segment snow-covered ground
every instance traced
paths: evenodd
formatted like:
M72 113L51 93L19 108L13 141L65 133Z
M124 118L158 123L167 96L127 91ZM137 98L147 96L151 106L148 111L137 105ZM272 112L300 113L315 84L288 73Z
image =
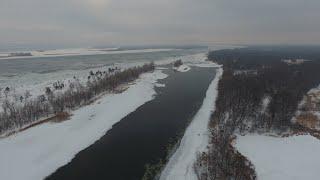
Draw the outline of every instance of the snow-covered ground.
M30 95L29 100L35 99L41 95L45 95L46 87L50 87L54 93L59 93L63 92L68 89L71 83L75 84L79 83L82 85L86 85L90 71L95 72L99 71L103 72L104 71L108 72L108 68L113 68L117 67L123 69L127 69L136 66L140 66L144 64L137 62L135 63L121 64L117 64L89 69L81 70L68 70L42 74L34 73L30 73L26 75L22 75L14 78L14 80L7 81L1 85L0 90L0 113L2 109L1 105L4 100L8 100L17 104L20 104L20 97L22 96L25 101L27 91ZM53 86L57 82L61 83L65 86L63 89L59 89L55 90ZM5 87L9 87L10 90L6 98L5 94ZM24 101L21 102L24 103Z
M130 88L120 94L109 94L104 96L96 102L90 105L81 108L73 112L70 120L59 123L45 123L5 138L0 138L0 179L12 180L21 179L42 179L70 161L78 152L92 144L109 130L113 124L119 121L128 114L146 102L151 100L155 93L154 86L162 87L166 86L155 82L159 79L163 79L167 76L161 72L161 68L157 67L155 72L143 74ZM190 163L195 159L196 151L204 151L207 145L207 126L216 94L217 78L220 76L217 74L215 79L210 86L207 93L207 97L201 109L188 129L184 138L181 144L186 144L179 148L177 152L182 152L179 154L186 154L191 153L191 157L184 161L175 163L171 159L172 168L176 164L183 163L191 169ZM74 80L74 76L82 83L86 82L89 71L104 70L110 66L104 66L92 69L76 70L69 70L45 73L41 74L35 73L22 74L21 76L15 76L8 81L0 79L1 82L9 82L8 86L13 87L16 93L24 93L27 89L31 94L33 98L44 93L45 87L52 85L55 81L69 82ZM178 59L182 59L183 63L189 66L212 67L220 67L215 64L206 61L206 53L200 53L178 57L173 57L164 59L160 59L155 62L156 65L163 65L171 63ZM146 62L139 62L135 61L131 63L115 63L111 66L117 66L123 69L143 64ZM186 152L181 150L184 146L190 149ZM1 83L1 87L8 84ZM19 168L19 172L15 171Z
M210 118L211 113L215 110L215 101L218 93L217 90L218 82L222 75L222 68L218 68L215 78L210 85L206 93L206 96L203 103L201 107L195 116L193 120L187 129L182 139L178 148L174 154L173 154L162 173L160 179L163 180L196 180L197 178L195 172L194 174L193 166L196 160L197 153L206 151L208 145L209 139L208 125ZM215 67L216 65L212 63L207 63L206 66L210 66Z
M207 67L219 67L221 66L207 61L207 53L205 52L199 52L201 53L197 53L183 56L176 56L172 58L163 59L154 62L158 65L166 65L174 62L178 60L181 60L184 65L190 66Z
M261 113L267 112L266 111L271 101L271 97L270 96L267 96L263 97L261 104Z
M156 93L154 89L157 80L166 78L168 76L160 71L162 70L156 70L152 73L145 73L132 85L125 91L120 94L110 94L106 95L93 104L81 108L73 112L71 119L60 123L46 123L8 137L0 139L0 180L39 180L44 178L52 173L58 168L69 162L78 152L94 143L98 139L104 135L114 124L146 102L151 100Z
M87 69L77 70L66 70L44 73L30 73L22 74L11 77L5 77L0 75L0 80L1 84L0 89L0 113L2 110L2 102L6 99L18 104L20 103L20 96L25 97L26 91L31 95L28 99L30 100L39 96L45 94L46 87L50 87L54 91L53 84L58 81L64 84L66 86L61 90L56 90L58 94L68 88L70 83L75 83L79 82L83 85L86 85L88 77L90 71L96 72L97 71L108 71L108 68L112 68L117 67L124 69L130 68L136 66L140 66L147 62L133 61L135 62L117 63L112 63L114 64L104 66ZM196 53L198 54L187 55L178 57L174 57L156 60L155 63L157 65L165 65L169 64L173 62L177 59L181 59L187 66L191 66L195 65L200 66L212 66L210 63L206 62L206 53ZM5 95L5 90L6 86L10 88L10 92L8 94L7 99Z
M317 88L313 88L307 93L299 104L298 109L296 113L294 118L292 118L293 123L298 123L303 126L316 130L320 131L320 84Z
M237 138L235 146L239 152L248 158L254 165L259 180L312 180L319 179L320 155L319 157L320 147L320 140L312 136L308 135L295 136L283 138L258 135L247 135L245 136L237 136Z
M108 54L114 54L135 53L140 53L155 52L170 51L174 49L163 49L165 48L159 49L142 49L124 50L120 50L117 48L107 48L103 49L93 48L74 48L72 49L60 49L52 50L26 51L22 51L23 54L24 53L29 53L32 55L30 56L14 56L14 53L21 53L21 52L0 52L0 60L3 59L11 59L24 58L45 57L55 57L66 56L87 55Z
M173 67L174 70L181 72L186 72L190 70L191 69L188 65L183 64L183 65L178 66L180 67Z

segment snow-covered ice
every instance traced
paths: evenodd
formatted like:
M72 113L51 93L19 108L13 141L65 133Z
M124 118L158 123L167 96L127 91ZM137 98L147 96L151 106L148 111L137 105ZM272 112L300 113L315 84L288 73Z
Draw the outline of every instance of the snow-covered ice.
M207 64L205 65L212 64L210 65L214 64L205 60L207 60L207 54L203 52L200 52L202 53L198 53L189 55L175 57L166 59L162 59L158 61L155 62L155 64L160 65L165 65L170 64L177 60L181 60L184 64L191 66L189 65L196 65Z
M183 65L185 64L181 65L178 67L174 67L173 69L180 72L186 72L190 70L191 68L187 65Z
M76 83L80 82L81 85L86 85L88 77L90 71L96 72L97 71L108 71L108 68L112 68L117 67L124 69L130 68L136 66L141 66L147 62L141 61L133 61L131 62L119 62L113 63L109 65L104 65L92 68L84 69L73 69L61 70L52 72L44 73L23 73L13 76L0 76L1 87L0 88L0 112L3 110L1 105L5 99L6 99L17 104L21 104L20 97L25 97L26 92L30 93L31 96L27 100L31 100L41 95L45 94L46 87L50 87L55 93L60 93L66 90L68 88L59 89L55 91L52 84L58 81L62 83L67 87L68 87L70 83ZM195 53L197 54L185 55L183 56L166 58L155 61L155 65L167 65L175 61L177 58L180 59L189 66L201 66L212 67L214 64L207 61L206 53ZM4 87L9 87L10 91L7 98L5 97L4 92ZM163 67L157 66L157 69L166 69Z
M312 180L319 179L320 155L319 157L320 147L320 140L312 136L308 135L295 136L283 138L258 135L247 135L245 136L237 136L235 147L237 148L239 152L248 158L254 165L259 180Z
M162 173L160 179L163 180L196 180L197 178L195 172L194 174L193 166L196 160L196 156L198 152L205 152L207 148L209 140L208 124L209 122L211 113L215 110L215 101L218 93L217 90L218 82L222 75L223 69L219 68L214 79L211 83L206 93L206 96L201 107L188 127L182 139L178 148L174 154L173 154Z
M78 152L92 144L106 133L114 124L146 102L152 100L155 94L154 86L157 80L166 78L167 75L156 69L153 73L148 73L142 74L138 80L125 91L120 94L110 94L106 95L91 105L85 106L73 112L71 119L60 123L47 123L39 125L24 131L5 138L0 139L0 180L39 180L44 178L52 173L58 168L68 163Z
M24 53L29 53L33 56L9 56L13 53L17 53L15 52L1 52L0 55L0 60L3 59L15 59L41 57L56 57L67 56L88 55L109 54L121 54L128 53L126 54L133 53L139 53L158 52L171 51L175 49L168 49L164 48L154 49L149 48L147 49L138 49L124 50L120 50L117 48L107 48L103 49L95 48L71 48L69 49L63 49L47 50L41 51L43 50L37 51L21 51Z
M43 124L5 138L0 139L0 179L12 180L19 179L42 179L70 161L78 152L92 144L102 136L111 128L113 124L119 121L128 114L146 102L152 99L155 92L153 86L164 87L164 84L157 84L155 80L166 78L165 74L161 73L161 68L157 67L156 72L143 74L130 88L120 94L109 94L104 96L96 102L88 106L83 107L73 112L73 115L70 120L59 123L49 123ZM102 70L109 67L106 66L90 69L50 72L42 74L34 73L20 74L13 77L0 77L1 81L7 83L2 85L13 87L17 94L23 93L28 89L34 98L42 93L45 87L50 86L53 82L58 81L67 82L73 80L74 76L85 84L89 70ZM210 115L212 108L210 105L213 101L208 99L217 97L211 92L216 92L217 76L210 86L207 93L207 97L201 109L195 119L191 124L196 124L189 127L181 144L187 147L192 147L186 153L182 151L183 147L180 147L177 152L181 152L180 154L186 154L191 153L191 157L180 163L190 163L187 167L191 168L191 161L195 159L196 152L205 150L207 143L207 124L210 118L200 118ZM119 51L107 50L97 50L80 49L76 50L68 50L38 51L33 57L89 55L89 54L132 53L166 51L170 51L170 49L156 49ZM218 67L217 65L206 61L207 57L206 52L178 57L174 57L156 60L155 65L165 65L173 62L178 59L182 59L183 63L189 66L212 67ZM146 62L135 62L131 63L115 63L111 66L116 66L123 69L144 64ZM191 138L193 142L186 142L186 138ZM210 106L206 115L204 111ZM172 166L176 164L171 161ZM18 57L21 58L31 58L29 57Z
M18 74L16 74L13 76L2 76L0 73L0 80L1 84L0 91L0 111L2 110L1 105L5 98L4 93L4 88L9 86L10 90L8 96L8 100L15 102L20 102L19 97L24 96L27 91L30 92L31 96L29 99L36 98L41 95L45 93L46 87L52 87L52 84L58 81L66 85L67 88L70 82L79 81L82 85L86 85L88 77L90 71L96 72L97 71L108 71L108 68L112 68L117 67L124 69L130 68L136 66L140 66L146 63L145 61L133 61L131 62L119 62L113 63L109 65L102 65L97 67L82 69L69 69L56 71L45 73L30 72ZM182 56L179 56L179 58L186 62L190 62L197 63L204 61L205 53L200 53L196 54ZM155 65L166 65L171 63L178 57L172 57L170 58L166 58L155 61ZM157 67L157 69L164 69L164 67ZM56 91L62 91L68 88L61 89ZM142 50L138 51L142 53ZM76 79L73 78L76 77Z

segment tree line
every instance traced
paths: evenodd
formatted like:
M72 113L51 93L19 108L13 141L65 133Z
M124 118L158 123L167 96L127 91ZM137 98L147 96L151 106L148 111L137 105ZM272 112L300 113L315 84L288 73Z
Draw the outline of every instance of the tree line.
M45 94L31 100L25 102L21 105L17 105L16 103L5 100L2 105L3 112L0 112L0 134L7 133L38 121L39 119L48 117L53 115L53 116L63 112L73 110L84 105L91 103L95 97L105 92L113 91L121 84L130 82L138 78L141 74L149 71L153 71L155 67L153 63L149 63L139 67L135 67L120 71L114 71L107 73L97 73L100 75L88 79L87 84L83 86L80 82L70 83L68 89L61 93L54 93L50 88L46 88ZM60 83L59 86L63 86Z
M195 171L199 180L234 179L240 180L245 179L257 179L252 164L238 152L234 148L231 144L235 137L234 133L245 134L250 132L259 133L271 132L280 134L289 131L294 131L301 127L296 125L291 121L303 96L312 88L317 87L320 83L320 53L313 48L303 48L298 51L297 49L283 48L268 49L264 48L249 48L216 51L208 53L208 59L223 65L224 71L218 87L218 97L216 103L216 111L212 114L209 126L211 136L209 150L207 153L199 154L197 161L194 166ZM289 65L281 61L286 58L295 59L305 59L310 60L298 65ZM263 109L263 99L269 98L268 104Z

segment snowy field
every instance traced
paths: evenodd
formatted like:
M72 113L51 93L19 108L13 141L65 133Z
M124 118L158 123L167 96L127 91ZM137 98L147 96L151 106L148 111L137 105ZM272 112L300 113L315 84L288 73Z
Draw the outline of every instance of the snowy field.
M109 94L104 96L92 105L82 107L72 113L71 119L60 123L45 123L5 138L0 139L0 179L13 180L21 179L30 180L42 179L52 173L58 168L69 162L78 152L92 144L106 133L114 124L146 102L151 100L155 94L154 86L165 87L165 85L157 83L158 79L166 78L167 75L162 73L162 68L157 66L156 70L152 73L143 74L138 80L125 91L120 94ZM216 89L217 79L210 86L205 103L195 119L196 124L196 128L200 127L202 131L193 132L203 134L200 139L206 135L201 132L207 128L207 124L211 111L213 100L212 93ZM207 62L205 53L184 56L179 58L190 67L195 66L216 67L214 63ZM173 62L176 58L157 60L156 65L164 65ZM139 61L131 64L124 64L123 68L127 68L131 66L139 65ZM202 147L196 147L195 151L205 147L207 145L199 145ZM40 89L45 86L34 86L35 90ZM16 169L20 169L22 171L16 174ZM44 83L49 82L50 78L44 80ZM198 142L199 138L193 141ZM206 115L208 119L203 119ZM204 124L200 122L204 120Z
M36 98L41 95L45 94L46 87L50 87L55 93L60 93L64 91L68 88L71 83L79 83L83 85L86 85L90 71L96 72L99 71L108 71L109 68L113 68L117 67L121 69L125 69L130 68L136 66L140 66L147 62L144 61L132 61L134 62L113 63L110 65L105 65L100 67L79 69L76 70L70 69L44 73L40 73L28 72L13 76L1 76L2 71L0 74L0 113L2 109L1 103L6 99L17 104L23 103L26 99L30 100ZM165 65L171 63L178 58L182 59L184 62L194 64L203 63L206 58L206 53L197 53L195 54L187 55L183 56L166 58L155 61L155 64L160 65ZM64 84L65 88L56 90L53 88L53 84L57 82ZM6 95L5 88L10 87L10 90ZM24 101L20 101L22 96Z
M158 52L175 50L173 49L143 49L125 50L121 50L118 48L107 48L103 49L95 48L74 48L70 49L65 49L45 50L32 51L12 52L0 52L0 60L3 59L11 59L24 58L45 57L51 57L68 56L89 55L106 54L110 54L139 53ZM31 56L18 56L14 54L17 53L27 53Z
M53 84L58 81L68 87L70 83L75 83L79 82L84 85L87 83L89 73L91 71L95 72L100 71L108 71L109 68L113 68L117 67L123 69L131 68L131 67L143 65L147 61L140 60L142 61L122 62L117 62L92 68L76 69L68 69L50 72L42 73L35 73L34 70L11 76L1 74L7 74L4 72L0 72L0 105L5 99L7 99L13 102L19 102L21 96L25 97L27 91L30 95L29 99L36 98L41 95L45 93L46 87L51 87L53 91ZM180 59L188 65L195 65L199 66L208 64L205 61L206 57L206 53L197 53L193 54L175 57L175 56L167 58L161 58L155 61L155 64L160 65L164 65L169 64L173 62L178 59ZM5 92L6 87L10 87L10 91L6 97ZM59 93L59 91L63 91L68 88L55 90ZM2 107L0 107L1 112Z
M115 47L116 48L92 48L88 47L90 48L72 48L62 49L42 50L20 51L0 51L0 60L3 59L15 59L41 57L52 57L73 56L87 55L116 54L125 54L140 53L161 52L166 52L170 51L179 50L180 49L172 48L156 48L134 49L123 49ZM209 47L210 51L212 50L227 49L240 48L244 46L224 45L214 45Z
M154 86L157 80L166 78L168 76L162 73L160 69L152 73L145 73L127 90L120 94L110 94L105 96L93 104L88 106L83 107L73 112L71 119L60 123L46 123L27 130L0 140L0 179L7 180L39 180L44 178L52 173L58 168L68 163L78 152L92 144L101 137L117 122L146 102L152 100L155 94Z
M175 61L180 58L184 64L190 68L193 66L208 67L220 67L217 65L206 61L206 53L202 52L179 56L173 56L164 58L160 58L155 61L157 68L153 73L142 74L135 84L130 85L128 89L120 94L109 94L104 96L93 104L82 107L72 113L71 119L60 123L45 123L5 138L0 138L0 179L13 180L33 180L42 179L52 173L58 168L69 162L78 152L92 144L101 137L117 122L134 110L148 101L152 100L155 94L154 87L165 87L165 85L157 83L158 79L166 78L166 75L161 72L162 68L158 65L166 65ZM207 96L200 110L191 124L182 140L181 145L178 150L170 161L167 167L173 167L171 171L165 170L164 177L181 177L181 170L180 165L184 166L191 176L193 171L189 171L193 162L198 151L204 151L207 145L207 124L213 107L213 103L216 96L216 88L219 75L216 75L216 79L212 83L207 92ZM29 90L32 99L44 93L45 87L51 86L54 82L59 81L67 84L73 81L79 81L82 83L86 83L89 71L103 71L110 67L117 67L124 69L144 64L147 61L133 61L131 62L114 63L111 65L91 68L77 69L68 69L51 72L41 73L26 73L19 75L5 77L0 75L1 86L9 86L17 96ZM13 94L9 94L8 99L16 100ZM191 157L183 160L180 156L190 156ZM3 93L0 99L0 105L4 98ZM174 172L178 172L178 176L175 176Z
M258 135L247 135L245 136L237 136L235 147L237 148L239 152L248 158L254 165L259 180L312 180L319 179L320 155L319 157L320 147L320 140L308 135L295 136L284 138L273 137Z
M223 69L219 68L215 77L215 78L210 85L206 93L206 96L203 103L201 107L195 116L193 120L187 129L182 139L178 148L174 154L173 154L162 173L160 179L163 180L196 180L197 178L195 172L194 174L193 165L196 160L197 153L206 151L208 145L209 139L208 125L210 118L211 113L215 110L215 101L217 97L218 92L217 91L218 82L222 75ZM199 66L210 67L208 66L216 67L216 64L211 63L204 63Z
M45 94L46 87L50 87L54 93L60 93L68 89L69 85L72 83L79 83L82 85L86 85L89 76L91 71L95 73L95 72L99 71L103 72L106 71L107 73L109 68L119 68L122 70L134 67L135 66L142 66L145 62L135 62L133 63L126 63L128 64L120 63L116 63L112 65L94 68L79 70L67 70L41 74L37 73L30 73L12 78L1 83L0 91L0 104L6 99L10 101L19 103L21 95L25 99L26 92L30 94L29 100L33 98L36 98L41 95ZM66 86L62 89L54 89L54 83L58 82ZM9 87L10 91L6 98L5 92L5 87ZM0 106L0 111L2 109Z

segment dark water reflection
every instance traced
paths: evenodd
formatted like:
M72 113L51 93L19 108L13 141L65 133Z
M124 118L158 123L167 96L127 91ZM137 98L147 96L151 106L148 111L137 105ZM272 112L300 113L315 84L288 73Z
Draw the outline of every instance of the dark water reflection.
M151 101L143 105L116 124L102 138L92 145L79 153L70 163L60 168L47 179L53 180L87 180L91 179L98 180L102 179L107 180L137 180L142 178L147 163L155 163L161 158L165 158L167 155L166 147L172 138L174 138L183 131L202 104L207 89L215 74L215 68L203 68L193 67L191 71L184 73L176 73L170 70L164 72L171 75L166 79L160 82L166 84L166 88L157 88L158 95Z

